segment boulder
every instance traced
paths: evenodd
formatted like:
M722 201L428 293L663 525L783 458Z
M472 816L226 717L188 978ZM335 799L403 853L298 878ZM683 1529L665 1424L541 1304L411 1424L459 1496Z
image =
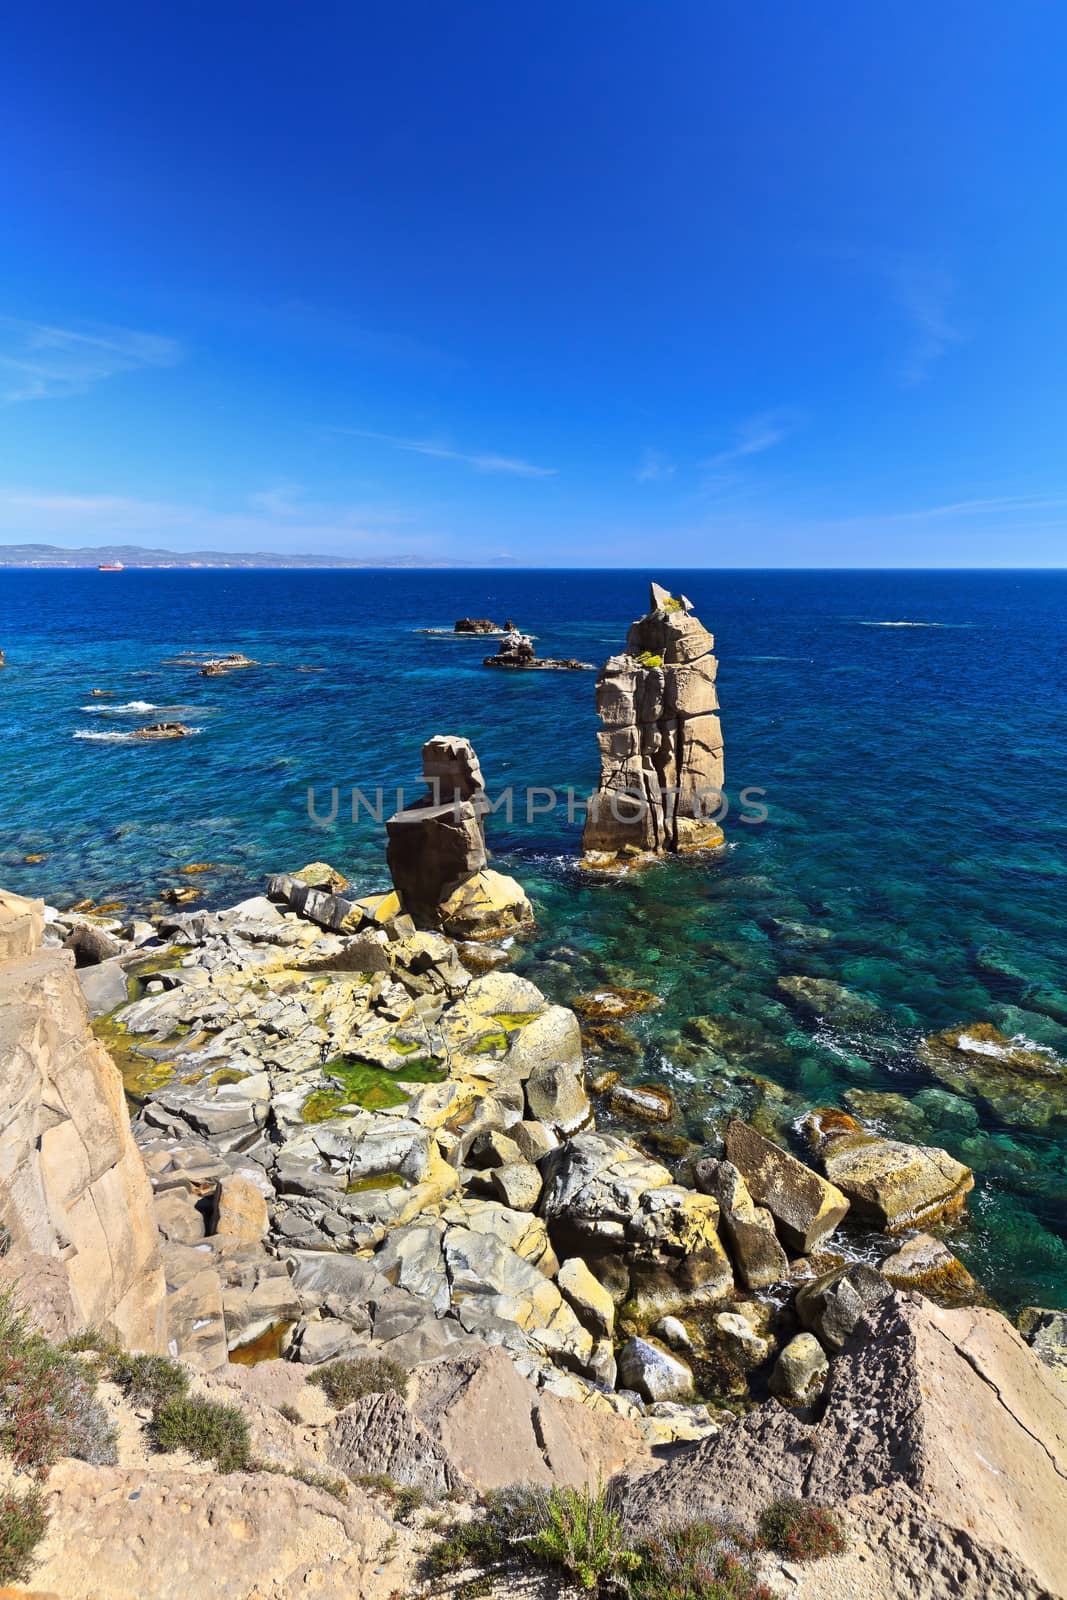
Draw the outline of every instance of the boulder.
M1007 1036L988 1023L976 1022L962 1028L949 1028L924 1040L917 1052L924 1065L947 1088L968 1099L980 1102L1001 1122L1041 1132L1067 1121L1067 1063L1049 1049Z
M120 955L124 947L120 942L102 928L86 923L78 923L64 941L63 947L73 952L76 966L80 968L96 966Z
M831 1271L801 1287L797 1292L795 1304L797 1315L803 1327L814 1333L827 1350L836 1351L842 1348L846 1339L869 1309L892 1294L891 1287L880 1273L865 1263L857 1262Z
M645 1191L672 1183L669 1171L615 1135L579 1134L545 1157L542 1166L545 1184L539 1209L553 1235L566 1248L573 1244L575 1254L591 1248L595 1253L625 1249L628 1225Z
M575 1134L591 1120L591 1107L582 1079L569 1063L555 1062L537 1066L526 1081L526 1105L530 1117L548 1126L558 1135L565 1136Z
M779 1234L787 1248L799 1254L806 1254L834 1231L847 1212L849 1202L841 1191L747 1124L734 1120L728 1126L726 1136L726 1157L741 1175L754 1202L767 1208L774 1218Z
M611 1296L580 1257L571 1257L562 1264L556 1278L558 1286L585 1326L598 1335L610 1338L614 1329L615 1307Z
M620 1387L636 1391L647 1403L691 1399L694 1391L693 1372L686 1362L657 1343L645 1338L631 1338L618 1353L618 1380Z
M541 1175L536 1167L526 1162L519 1161L495 1168L491 1175L492 1185L504 1205L517 1211L531 1212L536 1209L542 1187Z
M515 879L483 866L441 899L437 913L440 927L453 938L464 940L491 940L504 937L533 923L533 911L525 892Z
M945 1306L971 1304L981 1300L982 1294L974 1278L959 1259L939 1240L927 1234L917 1234L879 1264L880 1271L894 1289L918 1289L937 1303Z
M912 1145L863 1131L829 1131L823 1136L818 1151L824 1174L848 1200L856 1218L890 1233L923 1226L960 1214L975 1180L971 1171L941 1148Z
M787 1495L838 1508L863 1562L854 1568L848 1591L975 1600L1030 1600L1067 1595L1062 1532L1067 1514L1067 1394L1000 1314L984 1309L943 1310L916 1296L890 1295L866 1314L832 1371L820 1424L808 1427L779 1407L759 1409L654 1473L621 1484L619 1497L625 1521L633 1529L644 1528L682 1505L691 1520L729 1519L752 1533L766 1504Z
M667 1315L674 1315L718 1304L734 1293L733 1272L718 1235L719 1207L714 1199L671 1183L644 1191L626 1225L625 1239L630 1270L630 1295L626 1308L627 1317L645 1327Z
M698 1189L718 1200L720 1211L720 1229L743 1285L751 1290L766 1287L787 1278L789 1270L788 1259L776 1236L773 1216L766 1207L756 1206L738 1169L730 1162L707 1159L696 1164L694 1176Z
M417 927L432 928L443 926L445 919L437 909L486 866L486 853L479 815L471 801L434 805L421 801L389 818L386 825L388 837L387 864L403 908L413 919Z
M266 1199L261 1189L251 1179L235 1173L223 1179L219 1184L214 1198L210 1228L212 1234L235 1244L258 1243L266 1233L268 1226L268 1215Z
M821 1345L812 1333L804 1332L795 1336L780 1352L768 1381L769 1391L787 1406L805 1407L815 1403L822 1395L829 1373L829 1363Z

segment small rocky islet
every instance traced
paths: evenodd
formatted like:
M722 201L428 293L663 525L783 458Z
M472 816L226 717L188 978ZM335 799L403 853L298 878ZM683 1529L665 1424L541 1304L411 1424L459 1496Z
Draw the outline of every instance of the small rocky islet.
M221 1529L242 1524L248 1591L270 1570L278 1596L419 1593L417 1542L394 1523L370 1481L461 1501L513 1483L613 1483L625 1527L725 1516L754 1532L763 1507L784 1495L837 1509L851 1543L833 1577L849 1593L1020 1597L1065 1594L1059 1537L1067 1504L1067 1314L1034 1306L1011 1328L940 1236L966 1208L973 1174L941 1147L887 1134L861 1101L817 1109L793 1130L771 1117L724 1117L702 1145L656 1146L658 1128L678 1124L671 1088L618 1072L587 1074L587 1047L625 1061L627 1029L660 1003L653 990L608 982L561 1006L510 966L536 914L519 882L489 867L481 763L465 738L437 736L422 749L427 794L386 823L391 890L353 897L344 873L323 862L272 877L262 893L224 910L176 910L133 923L0 895L0 971L10 1077L0 1127L6 1248L0 1272L57 1337L95 1326L136 1350L170 1352L202 1396L242 1407L271 1471L228 1479L144 1454L137 1425L109 1395L123 1438L117 1465L60 1461L40 1584L59 1588L70 1549L82 1548L93 1592L122 1592L124 1542L147 1537L194 1600L234 1555ZM722 849L706 794L723 775L712 644L688 602L654 586L650 611L597 679L602 775L585 840L588 869L624 870L668 852ZM971 1024L927 1041L931 1076L966 1093L969 1056L979 1057L976 1095L999 1094L998 1074L1015 1082L1023 1111L1059 1081L1051 1060ZM408 1374L406 1397L375 1392L333 1413L305 1380L338 1359L390 1360ZM336 1535L295 1553L297 1530L319 1525L324 1473L348 1484ZM815 979L784 985L785 1004L848 1012L862 997L819 990ZM822 1580L767 1557L768 1592L817 1594ZM201 1517L196 1572L164 1483ZM638 819L612 797L653 800ZM703 1030L702 1047L732 1026L722 1017Z

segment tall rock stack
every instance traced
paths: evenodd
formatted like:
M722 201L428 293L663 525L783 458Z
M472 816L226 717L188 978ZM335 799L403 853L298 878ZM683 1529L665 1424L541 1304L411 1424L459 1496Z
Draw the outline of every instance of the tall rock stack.
M713 636L702 626L686 596L675 597L655 582L651 585L650 612L630 626L625 653L610 658L597 679L596 704L604 728L597 734L602 766L598 791L590 798L582 845L591 864L604 865L620 854L680 852L718 847L723 843L722 830L713 818L719 806L724 777L723 748L715 683L717 668Z
M467 738L436 735L422 749L423 776L431 792L387 819L387 863L401 906L419 928L440 930L459 938L496 938L532 921L532 909L518 882L489 868L484 836L485 794L479 760Z

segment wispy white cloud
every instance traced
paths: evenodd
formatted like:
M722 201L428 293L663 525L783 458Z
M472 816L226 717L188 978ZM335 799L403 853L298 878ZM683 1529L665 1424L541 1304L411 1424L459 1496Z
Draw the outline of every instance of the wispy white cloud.
M30 487L0 485L0 543L54 543L62 545L131 543L187 551L193 549L305 552L374 554L379 550L394 550L400 541L407 548L422 548L437 537L412 525L401 508L324 503L304 500L296 487L258 492L230 509L153 500L120 494L71 494Z
M675 464L665 459L657 450L645 450L635 476L638 483L668 482L675 474Z
M9 403L82 394L103 380L140 369L170 367L181 359L182 351L178 341L159 335L115 327L70 328L0 316L0 402Z
M908 339L900 361L900 375L904 383L915 386L926 380L935 364L952 345L961 342L963 335L952 319L950 311L956 285L950 274L938 265L916 256L902 255L885 260L884 268L895 301L908 326Z
M933 506L895 514L898 520L917 520L963 516L998 516L1006 514L1025 514L1067 507L1067 497L1039 496L1006 496L970 499Z
M460 451L439 441L410 439L369 430L339 426L335 431L352 436L380 442L393 448L426 456L460 463L481 472L510 474L528 478L543 478L557 475L557 469L535 465L522 459L491 453Z
M733 443L719 451L700 464L706 469L716 472L750 457L764 453L779 444L795 430L797 420L786 412L770 411L749 417L737 427Z

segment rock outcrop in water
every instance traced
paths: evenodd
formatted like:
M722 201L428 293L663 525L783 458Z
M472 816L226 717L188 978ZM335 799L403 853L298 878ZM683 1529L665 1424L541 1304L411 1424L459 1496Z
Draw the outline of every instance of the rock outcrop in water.
M676 852L719 847L724 838L715 816L719 808L724 775L723 748L715 683L717 668L713 638L693 613L690 601L652 583L649 613L630 626L625 653L610 658L597 679L596 705L604 729L598 734L601 768L598 790L590 799L582 845L591 865L606 865L621 854Z
M494 938L532 921L532 911L523 889L515 880L489 869L484 835L485 793L480 763L468 739L437 735L422 748L423 775L431 793L387 819L387 863L402 908L419 928L441 930L462 938Z
M532 638L517 631L510 631L502 638L496 655L484 657L483 666L514 670L571 671L592 670L592 664L580 661L574 658L537 658Z

